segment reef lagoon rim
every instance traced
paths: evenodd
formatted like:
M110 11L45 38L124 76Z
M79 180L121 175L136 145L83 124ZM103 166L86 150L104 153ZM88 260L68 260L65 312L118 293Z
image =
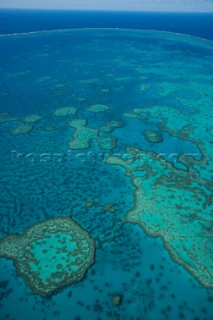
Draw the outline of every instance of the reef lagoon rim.
M209 45L213 45L213 41L209 39L204 38L183 33L173 32L169 31L146 29L139 29L117 28L91 28L87 27L85 28L71 28L47 30L42 30L25 32L21 32L4 34L0 34L0 37L21 36L26 35L36 34L51 33L49 34L56 33L61 33L66 32L71 34L73 31L73 33L81 31L95 31L93 32L100 31L98 32L104 31L119 32L119 35L131 32L133 36L134 33L138 34L136 35L140 34L144 36L149 36L150 34L157 35L162 35L162 39L166 39L173 40L173 37L177 36L182 37L182 41L192 42L192 39L196 40L201 43L203 42L205 43L209 43Z

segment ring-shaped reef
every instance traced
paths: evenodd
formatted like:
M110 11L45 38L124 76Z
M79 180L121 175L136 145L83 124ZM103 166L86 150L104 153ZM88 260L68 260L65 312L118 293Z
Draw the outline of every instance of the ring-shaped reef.
M69 218L63 217L57 217L37 223L26 229L22 236L16 235L10 235L0 239L0 257L10 258L14 260L18 274L22 276L34 293L45 297L50 295L60 288L77 282L83 279L88 268L93 264L95 251L94 241L86 231Z

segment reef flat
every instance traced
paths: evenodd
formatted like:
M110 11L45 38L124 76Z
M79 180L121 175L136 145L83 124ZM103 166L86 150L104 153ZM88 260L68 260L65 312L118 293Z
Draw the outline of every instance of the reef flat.
M14 260L18 274L23 276L30 288L36 293L42 296L49 296L55 291L62 287L75 283L83 279L86 271L94 262L94 243L89 234L69 218L57 217L34 225L27 229L22 236L12 235L5 237L0 240L0 257L6 257Z
M71 149L75 150L88 149L91 145L91 143L94 139L98 144L99 148L104 150L108 150L112 149L116 147L116 138L112 136L108 135L99 135L104 131L108 133L113 131L116 127L120 127L120 123L112 122L108 123L104 126L99 129L95 129L87 127L87 120L85 119L76 119L78 120L73 120L70 124L71 127L76 129L74 130L72 140L69 141L68 146Z
M28 123L21 123L19 124L15 127L11 129L11 134L15 135L20 134L26 134L30 132L33 128L34 127L30 124Z
M95 113L103 112L110 109L111 108L106 105L100 104L96 104L94 105L90 106L92 107L87 108L87 111Z
M175 137L194 143L200 151L202 157L198 159L192 154L184 154L178 157L178 162L184 164L184 169L179 170L170 163L157 154L143 150L127 147L127 153L134 156L126 161L116 157L110 157L105 161L109 164L117 164L123 166L126 170L126 174L131 177L131 181L136 188L135 193L135 207L127 213L127 221L138 223L143 226L147 233L155 237L159 236L163 239L165 247L169 250L173 259L182 265L198 279L202 285L208 288L213 288L212 276L213 272L213 267L211 258L213 254L211 225L212 227L212 179L206 179L213 171L213 161L210 153L212 134L210 129L212 124L211 107L211 92L213 92L213 86L203 86L199 88L200 98L192 103L190 99L177 99L186 107L193 105L193 109L189 117L171 107L157 106L140 109L134 109L131 118L135 118L141 121L159 119L157 125L160 132L166 132ZM201 140L200 129L200 119L202 119L202 125L204 129ZM191 90L198 90L197 86L191 83ZM205 108L199 107L206 104Z
M90 146L91 140L95 138L97 135L97 134L96 130L92 129L87 127L87 121L83 119L81 120L73 120L70 124L71 127L76 129L73 135L73 139L68 143L69 148L72 149L86 149Z
M126 221L140 224L148 234L154 237L160 236L163 240L165 246L169 251L174 260L182 265L198 279L202 285L208 288L213 288L212 275L212 247L210 230L212 213L211 205L211 201L208 193L205 193L199 185L199 182L191 182L188 176L182 172L178 173L170 164L157 159L155 154L145 152L140 150L130 148L126 150L135 156L130 160L124 161L117 157L109 157L105 162L109 164L119 165L125 168L127 173L136 189L134 195L135 207L127 213ZM147 155L146 160L152 164L141 165L140 154Z
M55 110L54 115L57 116L64 117L68 116L73 115L76 113L77 109L73 107L62 107L64 108L59 108Z
M149 130L145 130L147 131L143 131L145 132L143 133L147 141L151 143L158 143L162 142L162 133L161 135L160 131Z

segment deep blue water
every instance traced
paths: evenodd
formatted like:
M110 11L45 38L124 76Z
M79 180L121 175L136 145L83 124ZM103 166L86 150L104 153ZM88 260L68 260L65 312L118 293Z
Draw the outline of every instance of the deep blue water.
M46 30L61 29L84 28L116 28L139 29L146 29L168 31L187 34L213 40L213 13L151 13L139 12L109 12L87 11L75 11L21 10L12 10L2 9L0 12L0 34L1 34Z

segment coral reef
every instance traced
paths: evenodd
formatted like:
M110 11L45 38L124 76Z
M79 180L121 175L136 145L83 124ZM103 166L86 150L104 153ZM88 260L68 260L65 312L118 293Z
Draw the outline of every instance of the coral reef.
M120 121L117 121L113 120L111 121L110 121L105 125L101 127L99 131L102 132L111 133L114 129L121 128L124 126L124 123Z
M147 141L151 143L159 143L163 141L163 137L161 132L156 130L145 130L143 133Z
M127 213L126 221L140 224L148 234L154 237L160 236L163 240L165 246L169 251L174 260L182 265L199 280L202 285L208 288L213 288L212 275L212 267L211 258L212 254L211 237L209 229L211 222L211 214L212 210L210 193L203 190L202 183L204 183L203 179L190 180L189 172L175 169L170 162L162 161L153 153L134 148L127 148L127 153L133 155L133 158L126 161L116 156L109 156L105 161L109 164L123 166L126 170L126 174L131 177L132 183L135 187L134 199L135 203L134 208ZM145 155L147 161L145 165L139 155Z
M91 266L94 261L94 241L86 231L69 218L57 217L36 224L27 229L22 236L10 235L0 239L0 257L10 258L14 260L18 274L24 277L27 283L32 288L33 292L42 296L48 296L61 287L66 286L79 281L83 278L87 269Z
M33 128L34 127L30 124L26 123L19 123L21 124L17 124L16 127L12 128L10 132L12 133L10 134L16 135L29 133Z
M0 124L7 122L17 121L18 119L17 117L9 116L11 115L7 112L2 112L0 115Z
M71 127L76 129L75 130L73 134L73 138L70 142L69 140L68 147L71 149L85 149L89 147L92 140L97 138L97 130L90 128L87 127L87 121L85 120L73 120L70 124Z
M112 136L109 136L105 135L103 136L99 136L97 139L98 144L100 149L106 150L110 150L116 147L116 138Z
M92 140L96 140L100 149L106 150L110 150L116 147L116 138L112 136L106 135L99 135L100 131L96 129L90 128L87 125L87 121L84 119L76 119L78 120L73 120L70 124L71 127L76 129L75 130L73 134L73 140L69 141L68 145L70 149L85 149L90 147L91 143ZM114 130L111 127L110 128L110 130ZM114 125L112 123L111 126L113 126ZM115 124L114 124L115 127L117 125Z
M119 294L115 294L117 295L113 295L112 300L112 304L115 306L119 306L122 302L122 296Z
M0 294L0 308L3 319L15 319L18 311L19 318L30 318L33 309L37 319L58 317L62 319L73 318L158 319L209 319L212 315L211 301L212 275L212 176L213 170L212 153L213 131L212 98L213 86L212 82L213 48L212 42L195 38L151 31L147 32L127 30L83 30L57 31L1 37L2 58L1 66L0 96L2 109L6 111L0 114L1 167L0 178L1 206L0 221L0 256L13 259L19 276L16 280L12 260L1 259L2 280ZM34 292L46 297L67 285L77 282L87 275L85 280L59 292L57 297L48 301L29 294L29 288L24 288L20 274ZM88 270L94 258L94 246L98 249L95 264ZM19 42L21 49L16 53L13 49ZM66 218L51 218L71 216L77 224ZM6 300L6 306L17 305L12 308L2 308ZM194 303L199 296L200 303Z
M114 213L117 211L112 207L116 204L112 203L110 204L108 204L104 205L102 210L105 211L112 212L110 213Z
M35 114L31 114L33 115L28 115L22 118L22 121L26 123L33 123L38 121L43 118L42 117L42 116Z
M62 107L64 108L59 108L54 111L54 115L57 116L64 117L68 116L73 115L77 112L77 109L73 107Z
M105 111L111 109L111 108L106 105L102 104L96 104L86 109L86 110L90 112L97 113Z

